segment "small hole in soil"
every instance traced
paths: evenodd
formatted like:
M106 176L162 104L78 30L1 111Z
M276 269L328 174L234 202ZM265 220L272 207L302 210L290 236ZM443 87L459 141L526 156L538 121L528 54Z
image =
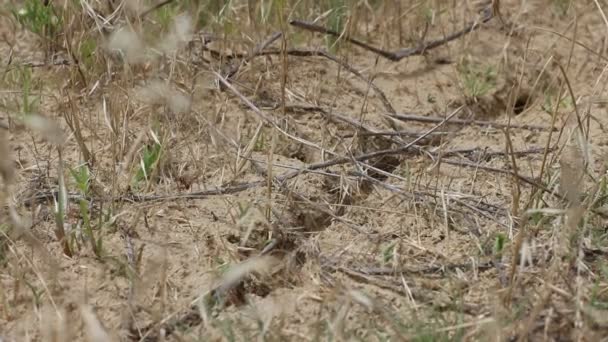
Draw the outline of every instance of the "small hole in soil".
M384 157L372 163L374 167L388 173L393 173L397 168L400 164L400 159L393 157ZM369 176L378 180L384 180L389 177L385 174L384 174L372 169L368 173Z
M530 97L529 95L524 93L519 95L515 102L513 110L514 114L517 115L521 114L527 107L529 105Z
M236 235L232 234L231 234L226 237L226 239L227 241L233 244L238 244L240 241L240 237Z
M261 297L265 297L269 295L272 291L272 289L266 284L249 279L244 282L244 285L246 292L255 294L256 295Z

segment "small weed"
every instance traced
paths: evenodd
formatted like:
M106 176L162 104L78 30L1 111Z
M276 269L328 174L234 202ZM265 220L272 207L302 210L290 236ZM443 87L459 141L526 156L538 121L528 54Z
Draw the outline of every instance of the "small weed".
M238 216L239 220L244 218L248 213L251 208L251 204L247 202L246 203L240 202L238 204Z
M41 289L40 290L36 288L33 284L26 279L22 279L27 287L31 290L35 307L40 308L42 304L42 295L45 291Z
M95 64L95 55L97 44L95 40L91 38L87 38L82 40L79 47L80 60L88 69L92 68Z
M562 17L567 15L568 12L572 4L572 0L552 0L552 6L554 11L557 15Z
M203 17L199 17L199 23L201 20L207 22L210 18L217 23L224 26L225 30L228 21L227 18L230 12L232 0L211 0L207 2L206 10L207 16Z
M544 103L540 106L547 114L552 114L556 106L557 96L548 94L545 94L544 99ZM570 96L566 96L561 100L559 104L559 108L566 111L574 109L574 105Z
M263 132L261 132L261 133L257 139L256 140L253 149L253 151L258 152L262 152L267 150L268 140Z
M79 208L82 221L85 238L88 240L95 255L100 258L102 257L102 238L100 237L96 239L93 229L89 209L90 202L86 199L89 195L90 175L87 165L81 165L78 169L74 170L75 169L70 170L71 174L82 197L79 201Z
M264 0L260 1L259 10L259 17L260 21L264 24L270 24L277 19L277 16L281 15L279 12L280 8L282 8L284 4L280 1L274 0Z
M464 329L459 329L452 333L448 332L443 332L439 330L445 325L452 325L447 322L443 325L442 322L432 322L423 324L421 323L414 327L414 336L410 341L421 342L436 342L440 341L442 342L461 341L465 332Z
M272 9L273 1L269 1L263 0L259 2L259 18L262 23L267 23L269 20Z
M73 254L73 249L66 233L67 232L66 227L66 218L68 206L68 199L66 186L63 171L64 173L64 163L60 147L58 150L58 194L55 200L55 236L60 241L63 246L64 254L71 257Z
M224 275L230 268L231 267L231 263L218 256L214 258L215 265L216 264L218 264L214 267L216 268L217 275L220 276Z
M594 202L594 208L598 208L608 204L608 183L606 177L602 177L601 181L600 182L599 190L598 192L599 194L597 198Z
M12 70L12 72L7 75L8 81L21 87L21 97L17 105L19 109L20 114L25 115L37 112L36 111L40 100L39 96L33 95L34 85L32 74L32 69L29 67L21 66Z
M393 242L383 250L383 262L386 263L390 262L394 257L395 252L396 242Z
M138 184L143 181L148 181L154 167L156 166L160 159L162 146L157 142L152 145L146 145L142 153L140 164L140 166L135 176L134 181L135 184Z
M598 279L592 289L590 297L590 304L595 308L602 310L608 310L608 267L603 263L600 267L600 273L599 271Z
M328 17L328 28L337 32L343 32L347 19L347 8L345 0L329 0L328 5L331 10L331 12ZM335 51L337 47L338 42L338 38L331 35L326 36L326 41L328 49Z
M161 27L162 31L167 31L171 26L180 9L178 5L174 4L170 4L160 8L155 12L156 18L158 22Z
M476 99L483 96L496 87L496 72L493 66L489 65L485 67L478 65L464 62L466 63L461 64L458 69L463 86L467 97L472 99Z
M70 170L73 177L76 183L77 188L83 195L87 195L89 191L90 176L88 167L86 165L82 165L74 171L74 169Z
M26 0L23 7L20 9L13 9L12 12L17 21L26 29L44 38L53 38L59 31L62 24L61 16L57 15L55 7L50 2L45 5L43 1L35 0Z
M508 240L508 239L504 234L500 233L498 233L495 238L495 241L493 251L494 255L499 256L501 255Z
M8 244L9 242L6 236L8 236L10 229L8 225L4 224L0 224L0 267L4 267L8 261L6 253L8 250Z
M228 341L232 342L237 340L233 326L233 323L231 319L226 319L219 321L220 323L220 328L226 339Z
M408 189L409 188L410 188L413 182L413 174L410 163L406 161L398 168L398 173L401 177L406 179L405 185L406 183Z
M25 67L21 69L22 94L22 113L27 114L35 112L37 104L39 103L39 98L31 96L32 88L32 75L31 68Z
M427 24L431 24L435 13L434 14L434 9L427 4L428 5L423 6L420 7L419 12L419 16L422 17Z

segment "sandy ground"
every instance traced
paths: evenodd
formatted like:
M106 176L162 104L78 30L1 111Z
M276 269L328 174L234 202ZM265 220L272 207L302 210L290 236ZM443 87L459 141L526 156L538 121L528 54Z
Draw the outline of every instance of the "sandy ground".
M372 87L336 63L321 57L262 55L241 68L233 80L236 88L267 118L255 142L250 143L263 119L230 90L218 90L214 74L227 64L201 47L200 34L174 57L126 67L97 48L96 66L84 67L85 86L73 64L32 67L33 93L40 114L58 121L66 133L63 158L67 169L83 164L83 152L64 118L67 112L80 118L82 136L96 161L91 167L91 211L97 234L103 241L102 256L96 256L86 241L68 258L54 232L52 192L58 188L58 149L17 122L23 83L14 67L21 63L45 64L40 39L17 26L9 16L2 18L2 35L12 44L0 44L4 72L0 117L11 124L8 135L17 177L10 200L23 217L34 218L29 231L39 246L11 231L6 207L0 220L6 224L0 237L0 336L8 341L83 339L91 321L83 318L83 308L91 308L112 340L241 340L252 338L275 340L512 340L529 334L531 340L600 340L606 333L607 282L605 220L596 212L586 210L576 251L580 251L578 264L557 252L563 244L567 223L561 215L542 214L527 221L523 250L531 263L520 269L511 280L512 256L530 197L541 187L548 189L528 208L563 209L568 206L557 197L563 189L563 164L581 170L588 165L584 184L574 187L587 194L602 180L607 141L604 78L606 25L593 1L578 1L562 16L555 7L559 0L501 1L502 20L494 18L474 32L420 55L393 62L344 42L336 53L377 86L397 113L441 118L461 107L454 119L489 120L497 125L444 124L409 150L355 164L351 160L284 180L280 176L326 160L404 146L437 124L389 118L390 110ZM419 11L411 11L402 22L403 41L383 18L392 9L382 8L354 35L387 51L415 45L423 30ZM447 36L478 16L474 7L434 4L440 8L428 29L426 40ZM144 145L153 146L156 138L162 140L164 155L149 187L133 185ZM141 99L141 92L155 77L169 82L170 100L182 96L190 101L185 112L176 112L167 98L156 104ZM266 34L232 34L229 40L207 44L209 49L247 53L273 30ZM468 96L464 65L491 71L489 89L475 98ZM324 37L290 27L287 48L311 49L325 48ZM70 202L67 220L77 236L83 223L76 198ZM236 193L203 195L207 190L254 184ZM564 99L551 134L552 111L560 86ZM368 135L397 129L417 134L390 138ZM231 271L247 273L242 281L226 286ZM540 169L548 139L552 148L541 180ZM581 117L587 137L579 140L575 108ZM563 82L562 65L577 103L576 109ZM517 173L534 185L517 179L508 149L515 150ZM499 238L506 237L504 253L497 255L494 246ZM66 50L60 48L53 60L71 60ZM66 170L69 194L79 192ZM546 128L515 128L503 129L508 123ZM132 148L135 152L132 164L124 163ZM268 176L278 177L269 192ZM281 85L286 70L285 93Z

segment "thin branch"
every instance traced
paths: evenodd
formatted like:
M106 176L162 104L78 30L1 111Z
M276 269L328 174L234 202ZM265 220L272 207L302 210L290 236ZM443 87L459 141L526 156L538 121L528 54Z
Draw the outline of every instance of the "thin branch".
M480 20L469 23L464 29L453 33L441 39L421 43L416 47L403 49L392 52L383 50L372 46L366 43L351 37L345 36L339 32L308 22L299 20L291 20L290 25L311 31L339 37L353 44L375 53L383 57L392 61L399 61L404 58L418 55L422 55L427 51L443 45L451 41L459 38L479 28L483 24L495 17L491 8L487 8L483 10L483 15Z
M551 127L531 125L524 125L506 124L489 121L476 120L472 119L454 119L450 121L450 124L453 124L465 126L473 125L480 126L487 126L499 128L506 128L530 130L548 131L549 130L557 131L557 128ZM395 119L402 121L411 121L429 123L433 123L440 122L444 119L440 117L428 116L424 116L412 114L386 114Z
M377 132L348 133L340 136L342 138L349 138L357 136L359 137L378 136L399 136L416 137L420 135L420 132L412 131L379 131ZM428 136L443 136L448 135L454 132L447 132L441 131L439 132L434 132Z
M252 52L252 53L247 56L239 63L234 65L227 71L225 73L227 79L231 79L239 70L241 66L252 61L256 57L260 55L260 53L282 36L282 32L276 32L264 41L256 46Z
M471 158L475 158L479 160L488 161L495 157L511 156L511 154L504 151L492 151L485 148L477 147L472 148L460 149L453 150L449 150L442 153L442 156L455 155L470 155ZM545 153L545 149L541 147L539 148L532 148L527 150L513 151L513 155L519 157L532 154L541 154ZM555 151L555 148L550 148L549 152Z
M137 203L138 202L145 202L169 200L182 199L202 199L210 196L231 194L243 191L266 184L263 180L257 182L243 183L232 185L225 185L201 191L181 193L166 195L143 195L133 194L120 196L111 198L112 201L129 202ZM50 201L57 198L58 192L57 190L50 190L22 200L26 205L30 205L44 201ZM80 200L84 199L89 200L95 199L91 197L86 197L76 193L69 193L67 197L71 200ZM103 198L96 200L104 200Z
M223 195L236 193L261 186L267 183L264 181L256 181L258 182L243 183L232 185L221 186L206 190L186 193L180 193L172 195L128 195L119 197L119 200L123 201L138 202L144 202L165 200L184 199L200 199L216 195Z
M403 266L397 268L375 267L368 267L357 269L358 272L370 275L376 275L387 276L403 274L419 274L440 273L444 273L450 270L461 269L474 268L478 270L486 270L493 267L492 261L486 261L478 264L474 263L456 263L444 265L439 265L423 267L419 268Z

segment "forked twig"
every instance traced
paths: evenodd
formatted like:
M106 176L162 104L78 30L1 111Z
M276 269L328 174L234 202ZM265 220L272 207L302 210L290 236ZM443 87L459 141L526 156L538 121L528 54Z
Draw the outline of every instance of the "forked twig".
M349 138L357 136L361 137L376 136L397 136L416 137L420 135L420 132L406 130L398 131L390 131L367 132L359 133L361 132L353 133L349 133L339 136L342 138ZM453 132L439 131L441 132L435 132L428 136L443 136L453 134Z
M231 79L239 70L242 65L251 61L256 57L260 55L260 53L282 36L282 32L276 32L264 41L255 47L252 53L243 58L241 62L232 66L230 69L225 72L226 78Z
M404 58L417 55L422 55L427 51L445 44L451 41L459 38L479 28L482 24L487 22L494 17L492 8L487 8L483 10L483 15L480 20L469 23L464 29L455 32L441 39L433 40L428 42L424 42L413 48L407 48L392 52L379 49L357 39L346 36L339 32L308 22L300 20L294 20L290 21L290 25L311 31L339 37L353 44L375 53L383 57L392 61L399 61Z

